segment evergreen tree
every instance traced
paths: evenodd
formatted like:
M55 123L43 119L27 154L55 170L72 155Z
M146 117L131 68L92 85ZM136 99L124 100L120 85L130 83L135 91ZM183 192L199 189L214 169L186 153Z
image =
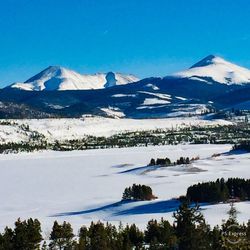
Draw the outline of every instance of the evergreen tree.
M150 243L155 242L159 242L160 234L160 229L157 221L156 220L152 220L148 222L147 226L147 230L145 232L145 242Z
M171 226L169 222L162 219L159 223L155 220L152 220L148 222L147 229L145 232L145 242L150 244L150 249L171 249L175 247L177 242L176 236L175 236L173 227Z
M130 245L129 243L131 243L135 248L136 249L140 250L143 244L144 235L143 232L141 232L135 224L131 224L133 225L127 225L125 229L123 231L123 237L125 241L128 240L128 244L129 245ZM127 245L128 249L129 249L129 246L128 247Z
M116 227L109 223L108 224L107 222L106 227L107 241L108 248L111 250L114 250L119 249L120 244L119 244L117 240L118 236L118 233Z
M200 211L198 206L190 207L187 202L183 202L180 206L178 210L174 213L176 234L178 238L179 242L179 249L182 250L205 249L208 245L208 229L203 216Z
M230 204L230 208L228 212L229 216L228 220L223 223L222 226L222 249L248 249L244 247L249 244L247 244L246 232L246 228L244 225L240 225L237 220L237 211L235 207L233 202L231 203Z
M57 220L56 222L55 220L50 237L51 242L50 245L50 249L55 249L59 248L60 250L63 249L71 249L73 244L73 236L74 238L73 230L70 224L71 223L67 223L64 221L62 225L58 224Z
M247 224L246 233L246 239L248 244L250 245L250 219Z
M36 249L38 248L40 244L43 239L41 233L41 226L40 222L36 219L34 220L31 218L27 220L27 236L29 240L29 249Z
M14 248L14 234L13 230L7 227L6 227L4 232L3 235L0 236L0 250L13 250Z
M150 161L150 164L148 164L152 166L157 164L156 163L156 162L154 158L153 157Z
M37 249L40 244L41 240L42 242L41 227L40 223L36 218L35 220L31 219L27 221L21 221L20 218L15 222L15 226L13 240L14 248L17 249L23 250L30 249L30 250Z
M82 250L87 250L88 248L89 239L88 234L88 229L84 226L82 226L79 231L79 235L78 235L79 237L78 248Z
M222 234L220 229L217 225L216 227L214 227L210 234L211 244L212 249L215 250L221 250L222 248Z
M109 250L107 242L107 234L103 223L99 222L95 223L92 222L89 228L89 237L90 239L89 250Z

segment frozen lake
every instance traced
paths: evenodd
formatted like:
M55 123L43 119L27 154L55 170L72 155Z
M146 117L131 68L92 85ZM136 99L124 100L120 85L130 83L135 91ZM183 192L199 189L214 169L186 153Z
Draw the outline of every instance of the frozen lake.
M250 153L240 154L228 154L232 145L178 145L176 146L161 146L149 147L63 152L42 152L0 155L0 194L1 198L0 209L0 227L1 231L7 225L11 227L18 217L22 219L37 218L41 221L45 235L50 229L54 220L71 222L75 230L79 229L81 225L88 224L93 220L101 220L108 221L118 224L121 220L124 224L136 222L143 229L149 219L163 217L172 221L172 213L178 205L176 201L171 199L185 194L188 186L201 181L215 180L219 178L237 177L250 178ZM154 201L125 203L120 202L124 188L134 183L149 185L158 199ZM185 167L178 166L174 167L153 169L146 166L152 158L164 158L168 157L173 161L182 156L191 158L197 156L201 159ZM208 222L214 225L227 218L228 204L220 204L201 207ZM238 217L240 221L245 221L250 218L250 202L236 203L239 212ZM219 153L226 153L216 157L211 156Z

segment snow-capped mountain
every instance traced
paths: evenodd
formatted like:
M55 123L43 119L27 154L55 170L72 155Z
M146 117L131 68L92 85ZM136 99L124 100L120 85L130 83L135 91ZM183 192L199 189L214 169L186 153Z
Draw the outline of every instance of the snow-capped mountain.
M223 59L223 58L212 55L209 55L188 69L174 74L172 75L176 77L187 78L200 81L209 82L214 81L220 83L229 85L234 84L239 84L241 85L246 83L250 83L250 70L247 69L234 64Z
M0 102L4 103L3 108L0 107L0 117L17 118L34 117L80 117L83 115L93 115L124 118L151 118L174 117L181 117L204 114L216 110L241 107L245 108L249 108L250 94L250 70L241 67L226 61L220 57L208 56L191 67L187 70L163 78L157 77L153 77L140 80L131 75L123 75L110 72L106 74L82 75L70 70L59 67L50 67L23 83L16 83L4 89L0 90ZM23 104L28 112L24 113L17 107ZM77 91L39 91L41 90L79 90ZM37 90L35 91L19 91L22 90ZM132 84L125 83L135 82Z
M51 66L34 76L29 79L23 83L19 82L13 84L9 87L19 89L32 91L53 90L77 90L98 89L110 87L117 85L121 85L138 81L139 79L132 75L125 75L118 73L108 72L110 73L99 73L91 75L82 75L74 71L58 66Z

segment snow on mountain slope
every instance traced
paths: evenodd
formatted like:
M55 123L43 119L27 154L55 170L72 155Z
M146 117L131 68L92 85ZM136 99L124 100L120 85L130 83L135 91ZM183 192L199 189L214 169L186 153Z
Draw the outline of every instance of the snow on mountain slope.
M185 78L190 78L194 80L209 82L209 77L214 81L224 84L230 85L233 84L237 84L241 85L245 83L250 83L250 70L239 66L229 62L220 57L210 55L200 61L187 70L183 71L173 74L173 76Z
M107 116L111 118L115 118L119 119L120 118L124 118L125 116L125 114L118 108L109 106L108 108L101 108L101 110L105 112Z
M142 105L147 105L162 104L169 104L170 102L170 101L158 99L156 98L146 98L143 103Z
M124 74L110 72L106 74L104 73L99 73L91 75L82 75L76 72L62 67L56 66L51 66L29 79L23 83L18 82L11 85L10 87L25 90L33 90L37 91L46 90L75 90L98 89L110 87L117 85L121 85L138 81L139 79L132 75L122 75Z

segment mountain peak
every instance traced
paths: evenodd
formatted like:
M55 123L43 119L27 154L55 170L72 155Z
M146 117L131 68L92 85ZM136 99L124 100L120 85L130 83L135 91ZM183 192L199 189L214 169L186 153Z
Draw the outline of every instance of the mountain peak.
M29 79L23 83L15 83L10 86L13 88L17 88L27 90L34 90L38 91L45 90L73 90L96 89L104 88L135 82L139 80L139 79L132 75L127 75L116 73L111 72L105 73L99 73L91 75L83 75L76 72L72 70L58 66L50 66L45 69L39 73Z
M25 83L28 83L33 82L42 78L49 76L49 77L54 76L52 77L59 76L61 73L62 75L62 70L64 70L64 68L59 66L50 66L46 68L37 74L25 81Z
M214 63L212 62L216 59L223 59L221 58L220 58L214 55L209 55L207 56L198 62L196 63L192 66L189 68L203 67Z
M64 68L58 65L51 65L47 67L44 71L54 71L62 69L64 69Z
M212 55L209 55L193 65L188 69L174 74L172 75L176 77L187 78L194 80L198 80L204 82L211 83L216 82L229 85L234 84L240 84L250 83L250 70L247 69L227 61L220 57Z

